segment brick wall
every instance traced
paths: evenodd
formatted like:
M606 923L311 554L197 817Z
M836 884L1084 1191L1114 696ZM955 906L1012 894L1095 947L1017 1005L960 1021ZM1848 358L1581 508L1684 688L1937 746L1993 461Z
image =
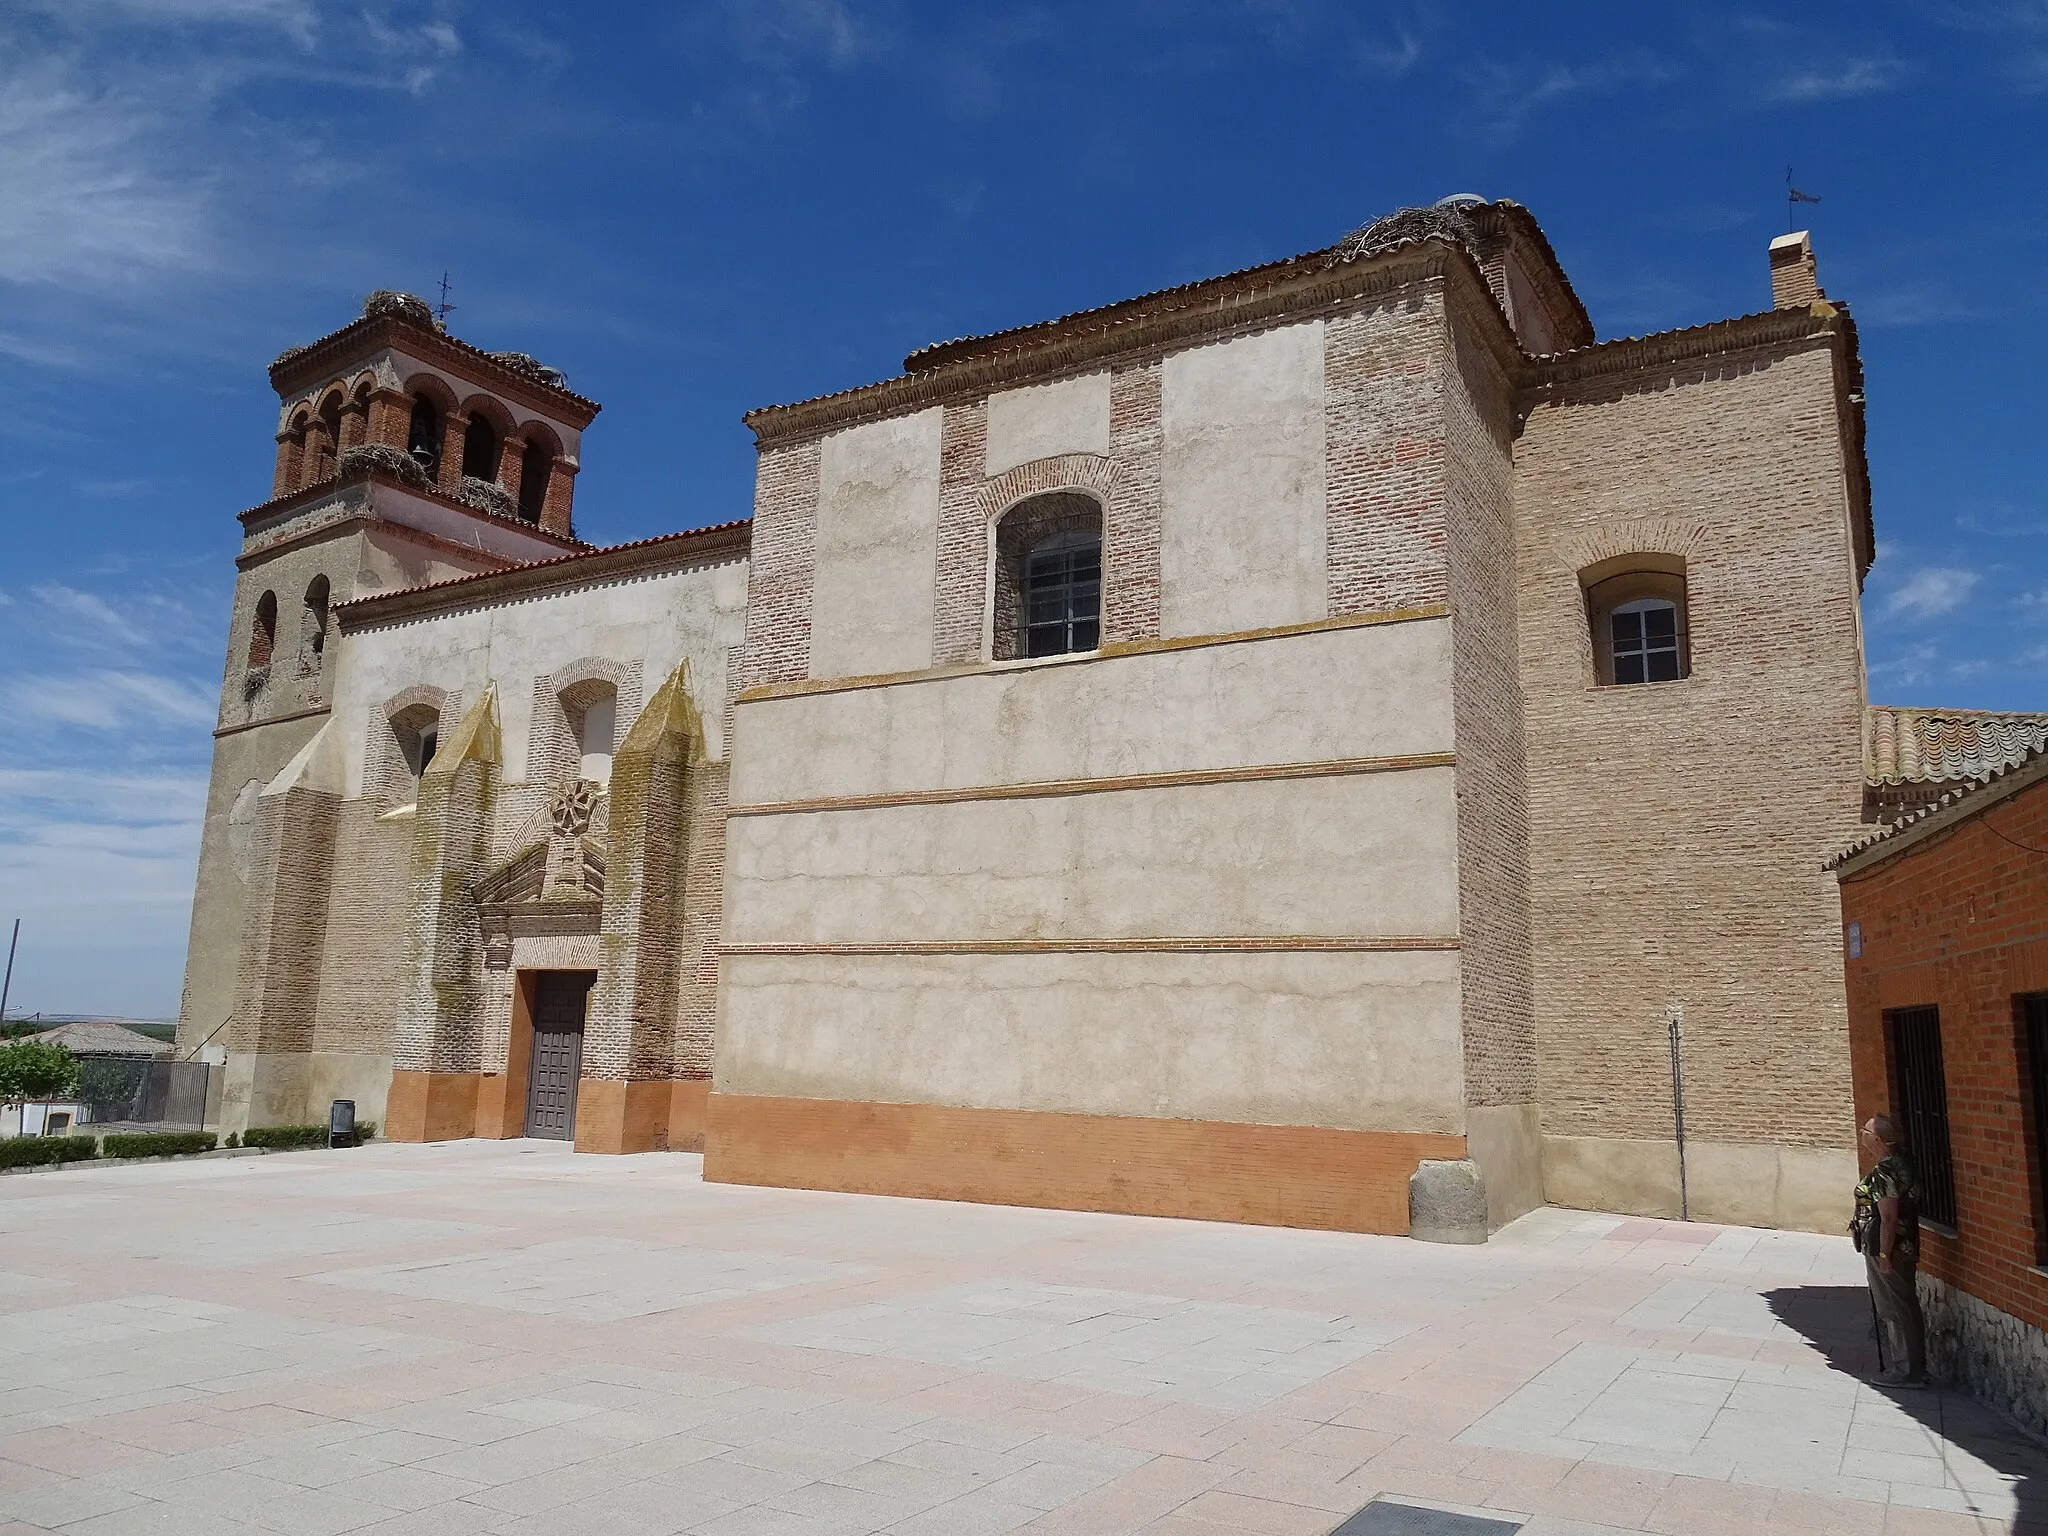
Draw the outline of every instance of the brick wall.
M811 595L815 566L816 521L819 490L819 443L814 440L761 452L758 460L748 590L743 686L802 680L810 674Z
M1822 863L1860 830L1862 676L1851 521L1837 419L1834 339L1821 336L1726 355L1668 360L1557 382L1533 398L1516 455L1522 667L1530 781L1532 925L1539 1072L1546 1135L1671 1139L1667 1006L1685 1009L1689 1137L1705 1141L1846 1149L1852 1130L1836 894ZM1693 675L1675 684L1595 687L1580 569L1626 549L1682 554L1688 566Z
M2045 1171L2032 1167L2031 1116L2015 997L2048 989L2048 857L2048 781L2042 781L1873 867L1845 875L1840 886L1843 918L1860 924L1862 955L1847 962L1857 1120L1898 1109L1888 1066L1883 1014L1891 1008L1938 1006L1957 1199L1958 1237L1929 1232L1923 1242L1925 1272L2039 1328L2048 1329L2048 1276L2038 1267L2048 1255L2038 1190Z
M934 664L973 661L981 655L988 542L987 512L983 497L987 435L986 401L981 399L946 405L942 417L940 456L940 505L936 552L933 657Z
M1401 296L1328 319L1325 340L1326 523L1328 547L1328 611L1331 616L1385 611L1444 602L1448 589L1443 498L1445 457L1442 282L1434 280Z
M1157 360L1116 369L1111 375L1110 456L1117 473L1116 495L1107 511L1103 565L1102 639L1105 644L1157 638L1160 632L1160 549L1162 518L1161 468L1163 452L1161 370Z
M1458 774L1459 915L1466 1103L1477 1106L1527 1104L1536 1095L1529 915L1528 791L1515 617L1515 544L1511 386L1497 358L1478 344L1473 326L1460 323L1439 334L1444 527L1453 629L1453 708Z
M336 816L334 870L323 949L313 1048L319 1051L385 1053L392 1051L400 986L412 822L381 823L376 818L387 807L373 798L343 802Z

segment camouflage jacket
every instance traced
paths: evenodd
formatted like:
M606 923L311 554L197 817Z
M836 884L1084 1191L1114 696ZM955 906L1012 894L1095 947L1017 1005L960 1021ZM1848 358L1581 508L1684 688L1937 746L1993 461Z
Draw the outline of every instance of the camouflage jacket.
M1876 1202L1884 1198L1896 1198L1899 1202L1898 1222L1892 1254L1895 1262L1908 1263L1916 1261L1918 1253L1917 1171L1905 1151L1894 1149L1886 1154L1855 1188L1858 1216L1869 1211L1873 1223L1877 1221ZM1878 1249L1880 1229L1873 1225L1869 1252L1874 1254Z

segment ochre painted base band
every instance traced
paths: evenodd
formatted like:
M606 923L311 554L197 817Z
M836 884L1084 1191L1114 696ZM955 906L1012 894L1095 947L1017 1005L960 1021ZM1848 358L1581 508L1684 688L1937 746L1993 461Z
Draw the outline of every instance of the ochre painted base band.
M697 1151L703 1148L708 1080L669 1079L626 1082L585 1078L578 1084L575 1147L578 1152L627 1153L667 1149ZM516 1138L525 1134L523 1075L393 1071L382 1135L390 1141L417 1142L472 1138Z
M710 1086L709 1079L672 1080L669 1115L668 1148L674 1151L703 1152L705 1145L706 1112Z
M1390 1234L1408 1231L1408 1181L1420 1160L1464 1158L1464 1138L1446 1134L1379 1132L882 1103L710 1094L708 1102L704 1175L708 1181Z
M399 1142L424 1142L468 1138L477 1134L478 1104L481 1076L474 1073L436 1073L394 1070L387 1100L386 1119L379 1133L386 1139Z
M651 1151L666 1147L672 1084L667 1080L629 1082L584 1078L579 1082L575 1126L575 1151L617 1154Z

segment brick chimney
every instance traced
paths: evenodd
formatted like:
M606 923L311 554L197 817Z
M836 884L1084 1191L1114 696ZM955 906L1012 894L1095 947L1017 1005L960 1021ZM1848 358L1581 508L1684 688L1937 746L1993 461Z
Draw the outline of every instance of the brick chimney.
M1805 307L1825 296L1818 282L1816 261L1809 232L1800 231L1775 238L1770 244L1769 257L1773 307L1779 309Z

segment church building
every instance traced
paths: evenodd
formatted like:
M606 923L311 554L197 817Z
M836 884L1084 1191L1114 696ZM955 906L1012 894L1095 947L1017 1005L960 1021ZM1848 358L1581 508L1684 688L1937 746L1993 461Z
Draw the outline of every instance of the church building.
M1542 230L1519 204L1463 197L1390 215L1322 250L1013 330L924 347L891 380L747 415L760 455L751 517L605 549L575 537L573 482L598 407L533 358L464 344L412 296L380 291L354 322L272 365L281 405L274 495L244 525L179 1041L226 1048L225 1127L312 1120L346 1097L390 1139L559 1136L592 1153L701 1148L709 1180L1387 1232L1408 1230L1411 1177L1447 1163L1481 1188L1490 1227L1541 1203L1836 1230L1855 1174L1840 906L1826 861L1865 829L2048 737L2048 718L1867 708L1858 597L1874 553L1856 329L1800 234L1773 241L1758 313L1644 337L1601 341Z

